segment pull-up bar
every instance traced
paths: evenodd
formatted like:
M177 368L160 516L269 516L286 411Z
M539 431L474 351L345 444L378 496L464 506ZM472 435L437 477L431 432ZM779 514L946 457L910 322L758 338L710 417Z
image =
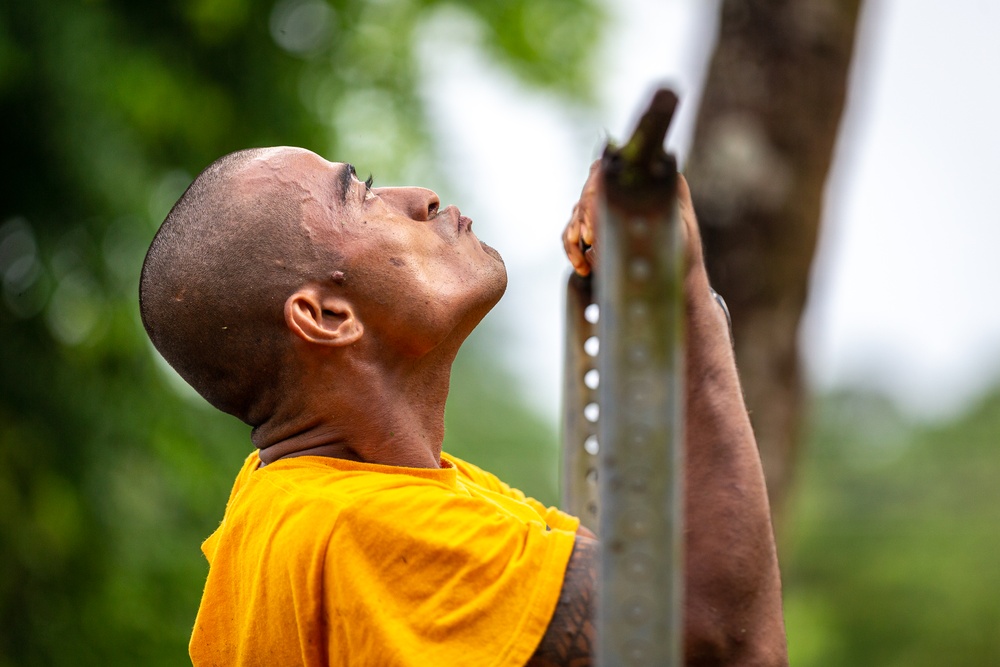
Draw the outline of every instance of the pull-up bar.
M682 318L683 242L676 197L676 160L663 151L663 142L677 104L677 96L664 89L658 90L627 145L605 148L600 167L603 194L598 231L601 263L589 277L571 276L567 288L567 329L564 390L564 506L598 534L601 541L601 575L596 623L599 665L680 665L682 652L681 616L683 587L683 327Z

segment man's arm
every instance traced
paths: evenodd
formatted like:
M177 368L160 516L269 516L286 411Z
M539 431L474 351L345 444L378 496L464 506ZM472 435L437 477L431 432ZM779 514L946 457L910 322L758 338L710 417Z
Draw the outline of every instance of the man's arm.
M688 665L788 665L781 601L781 584L763 470L739 381L727 318L710 289L696 219L687 182L678 176L678 199L686 238L688 269L685 281L686 347L685 427L686 431L685 506L685 658Z
M781 605L780 580L763 472L738 379L727 320L711 292L703 259L699 232L686 181L679 176L678 197L685 236L686 273L685 282L686 341L685 594L684 625L685 665L788 665ZM587 615L582 622L579 609L593 609L593 587L596 583L596 543L583 546L578 536L559 605L535 657L559 655L558 648L593 646L593 628ZM578 272L588 273L595 256L581 252L579 240L593 245L597 240L596 200L600 190L596 163L563 237L568 256ZM590 664L578 656L578 662L541 662L528 664Z

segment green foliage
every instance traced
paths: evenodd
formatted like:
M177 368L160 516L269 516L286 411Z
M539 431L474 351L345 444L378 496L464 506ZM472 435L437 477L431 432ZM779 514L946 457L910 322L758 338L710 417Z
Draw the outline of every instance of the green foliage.
M196 172L225 152L254 145L288 144L308 146L334 159L347 159L387 180L435 174L414 52L423 41L452 39L453 35L424 33L441 13L457 14L474 28L481 47L527 81L580 100L589 94L587 55L600 24L593 0L181 0L162 2L127 0L36 0L0 4L0 122L8 167L0 184L0 333L0 665L182 665L206 567L197 546L218 521L235 472L250 446L246 427L210 409L155 358L138 321L136 298L139 267L155 228ZM488 465L494 462L546 501L554 500L552 472L503 462L529 460L537 440L548 464L554 459L553 438L504 383L482 384L499 370L489 354L465 354L453 385L471 387L449 408L450 441L459 454ZM500 455L482 451L506 442L516 443Z
M1000 653L1000 569L996 556L1000 545L1000 389L974 409L950 423L927 427L903 419L882 399L861 395L834 396L819 404L814 436L801 472L790 541L783 557L787 623L792 663L799 666L994 666Z

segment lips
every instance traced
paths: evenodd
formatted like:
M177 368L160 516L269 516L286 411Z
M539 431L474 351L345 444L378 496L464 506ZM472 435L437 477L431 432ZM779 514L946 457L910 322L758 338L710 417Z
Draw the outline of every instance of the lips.
M438 217L443 223L452 225L451 229L453 229L456 237L465 232L471 231L473 221L469 217L461 215L460 211L455 205L450 205L438 212Z

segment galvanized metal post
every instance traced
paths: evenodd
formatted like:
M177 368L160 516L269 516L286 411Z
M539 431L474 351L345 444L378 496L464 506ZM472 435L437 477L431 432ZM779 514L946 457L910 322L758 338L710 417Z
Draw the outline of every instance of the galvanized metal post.
M584 277L573 273L568 280L566 294L566 337L564 349L563 420L563 509L580 518L582 524L594 532L598 532L599 506L597 479L598 475L597 402L598 373L597 366L598 343L596 322L598 306L594 302L591 276Z
M594 273L594 290L599 311L598 400L594 404L586 386L570 389L571 379L579 383L589 370L579 363L588 353L567 352L567 451L566 485L572 510L591 509L589 480L596 474L599 499L596 507L601 545L601 573L597 619L598 663L602 667L633 665L680 666L682 653L683 537L683 416L682 233L676 201L676 161L662 151L662 143L678 99L672 92L660 90L628 143L622 149L607 148L602 161L604 199L599 230L600 264ZM568 333L567 342L580 348L580 339L590 340L587 330ZM580 305L569 298L568 315L579 324ZM598 451L596 471L583 454ZM590 417L597 420L597 439L591 439ZM576 426L570 426L572 410L576 412Z

